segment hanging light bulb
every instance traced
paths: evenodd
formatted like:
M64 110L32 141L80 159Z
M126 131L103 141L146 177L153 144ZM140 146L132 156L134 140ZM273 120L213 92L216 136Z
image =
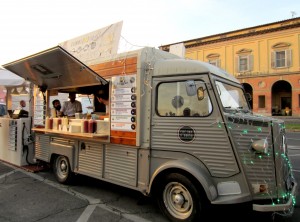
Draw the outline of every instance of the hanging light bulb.
M11 94L14 95L19 95L19 93L16 87L15 87L11 90Z
M25 88L25 87L24 85L20 93L21 94L28 94L28 92Z

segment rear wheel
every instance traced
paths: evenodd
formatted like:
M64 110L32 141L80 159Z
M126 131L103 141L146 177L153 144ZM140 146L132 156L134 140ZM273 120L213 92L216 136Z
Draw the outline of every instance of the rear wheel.
M157 189L157 200L159 207L164 214L172 221L201 221L204 217L203 210L204 206L203 205L205 197L201 197L200 193L196 187L190 179L180 174L172 173L166 177L164 181L159 183Z
M65 184L67 184L71 182L72 178L72 174L68 158L64 156L60 155L56 157L53 164L53 171L58 182Z

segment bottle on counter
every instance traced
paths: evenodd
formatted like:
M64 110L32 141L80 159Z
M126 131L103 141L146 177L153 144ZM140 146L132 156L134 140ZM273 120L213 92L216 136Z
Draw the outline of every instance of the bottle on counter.
M57 122L58 130L61 130L62 125L61 127L62 124L62 122L61 118L58 118Z
M86 120L82 119L81 122L81 133L84 133L84 121Z
M88 126L89 122L86 118L84 121L84 133L88 133Z
M94 123L93 119L90 119L88 122L88 133L93 133L94 131Z
M68 126L69 122L67 117L64 117L63 120L63 125Z
M96 133L97 133L97 121L95 120L93 120L93 132Z
M49 129L49 117L47 116L45 120L45 128L46 130Z
M56 113L56 109L54 108L52 108L51 111L51 116L52 118L56 118L57 117Z
M49 118L49 129L53 129L53 118L51 118L53 117Z

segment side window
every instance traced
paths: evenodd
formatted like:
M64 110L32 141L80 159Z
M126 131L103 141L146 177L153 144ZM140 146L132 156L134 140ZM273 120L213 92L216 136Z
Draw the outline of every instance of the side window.
M210 59L208 62L212 65L219 67L220 67L220 59Z
M272 67L275 68L281 68L290 67L291 65L291 50L284 50L280 51L280 50L278 51L274 51L272 57Z
M158 85L157 93L158 91L157 105L156 109L159 116L166 116L170 117L179 116L185 117L198 116L208 116L212 111L212 105L204 82L199 80L187 80L189 81L169 82L165 82Z
M253 59L252 50L250 49L242 49L237 52L236 61L236 72L241 73L253 71Z
M220 55L216 53L212 53L206 56L206 57L208 61L208 63L209 63L215 66L220 67L221 67L221 64Z
M291 44L286 42L281 42L272 46L273 52L272 50L271 59L271 64L272 68L276 69L277 68L284 68L291 67L292 65L292 51L290 48Z
M249 60L248 56L239 56L239 72L244 72L249 70Z

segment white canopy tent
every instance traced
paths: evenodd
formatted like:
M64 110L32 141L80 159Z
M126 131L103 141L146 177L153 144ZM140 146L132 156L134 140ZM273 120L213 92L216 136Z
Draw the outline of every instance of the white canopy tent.
M17 75L7 70L0 68L0 86L8 86L6 87L13 86L18 86L22 85L25 81L25 79L20 77Z
M19 76L8 70L4 69L0 66L0 85L1 101L6 104L7 109L15 109L15 107L19 104L19 100L23 99L24 100L28 102L29 102L29 95L26 96L19 93L22 88L24 88L25 90L26 83L25 79ZM11 97L13 89L15 94L17 91L18 93L17 97Z

